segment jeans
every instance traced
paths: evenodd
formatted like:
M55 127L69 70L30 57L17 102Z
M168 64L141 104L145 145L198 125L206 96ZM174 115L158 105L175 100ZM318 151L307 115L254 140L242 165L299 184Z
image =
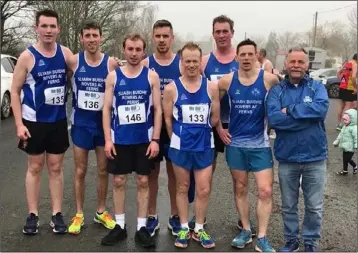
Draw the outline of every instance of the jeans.
M320 235L323 214L324 194L324 190L326 182L326 160L322 161L307 163L280 163L278 169L279 180L282 202L282 211L284 227L284 235L286 240L298 239L299 233L299 223L298 206L300 182L300 178L302 175L302 183L301 187L303 192L305 209L302 233L302 238L305 244L317 246Z

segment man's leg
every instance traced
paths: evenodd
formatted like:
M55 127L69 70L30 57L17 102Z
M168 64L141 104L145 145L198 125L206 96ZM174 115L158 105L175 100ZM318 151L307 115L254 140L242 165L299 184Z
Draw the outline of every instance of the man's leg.
M318 161L320 162L315 162L304 165L302 176L302 187L304 199L305 207L305 211L303 223L302 239L304 240L305 248L309 245L309 247L317 247L320 236L324 204L324 190L326 182L326 169L327 171L326 161Z
M67 233L67 226L64 221L61 211L62 207L63 195L63 164L64 154L53 154L47 153L46 159L47 161L47 165L49 173L49 186L51 195L53 216L50 224L53 229L53 233Z
M170 158L166 156L166 161L168 180L168 190L170 199L171 209L171 215L168 222L168 228L172 231L172 235L177 235L179 232L181 228L180 219L178 213L177 205L176 200L176 180L172 163L169 159ZM190 199L189 202L190 204Z
M27 202L28 204L29 215L27 218L26 223L23 229L23 234L37 234L39 226L38 219L38 206L40 194L41 175L45 160L45 154L41 154L39 155L28 155L28 167L25 181Z
M298 238L299 234L299 224L298 207L299 193L301 173L301 169L299 164L291 163L279 163L278 170L279 181L282 204L281 209L283 219L284 229L284 235L286 242L284 246L280 248L280 252L287 252L298 251L299 247L299 242Z
M95 222L103 224L106 228L111 229L115 228L116 223L112 217L106 209L106 203L108 187L108 181L107 162L107 158L106 158L103 146L96 146L95 150L97 161L98 172L97 189L97 211L94 218Z
M157 198L159 186L158 180L160 171L160 158L156 156L155 161L154 168L149 175L149 196L148 215L148 219L146 225L146 227L149 232L149 233L154 235L159 228L160 226L158 217L157 212Z

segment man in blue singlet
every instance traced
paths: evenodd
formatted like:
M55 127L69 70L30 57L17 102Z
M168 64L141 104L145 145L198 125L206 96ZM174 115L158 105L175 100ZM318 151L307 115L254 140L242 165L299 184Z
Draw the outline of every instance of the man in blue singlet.
M127 234L125 219L125 203L127 175L135 171L137 187L137 230L134 238L144 247L153 247L155 243L146 227L148 208L148 196L149 192L148 177L154 165L153 158L159 154L159 141L162 119L160 87L160 81L157 74L141 64L146 44L143 38L137 34L131 34L126 37L123 43L124 54L127 62L125 66L118 68L107 76L103 112L103 126L105 138L105 152L108 159L108 172L113 175L113 193L115 217L117 224L102 240L102 245L113 245L126 238Z
M256 43L248 39L239 43L237 47L237 56L240 66L239 70L226 75L219 80L220 97L222 98L227 92L229 96L231 107L229 118L229 140L224 139L224 143L227 145L226 158L227 163L231 171L234 183L236 207L240 214L243 228L238 235L232 242L232 246L239 248L244 248L246 244L252 242L252 233L250 227L249 217L248 180L248 173L253 171L258 189L257 213L258 221L258 225L257 243L255 247L256 251L269 252L274 251L266 237L266 233L272 208L273 160L269 139L267 135L267 122L265 112L265 100L268 90L279 81L276 76L261 69L255 67L256 55Z
M171 207L171 215L168 223L168 227L174 236L180 231L180 223L176 203L176 183L172 165L168 155L170 140L164 124L162 126L160 137L160 146L159 155L154 159L155 163L154 169L149 176L149 200L147 228L151 235L153 236L160 226L157 211L157 198L159 185L158 184L158 178L160 170L160 163L165 156L168 179L168 189ZM171 48L174 40L173 28L171 23L166 20L157 20L153 26L152 39L155 46L155 53L142 61L142 64L154 71L159 75L161 92L163 93L164 87L173 80L180 77L180 57L174 53Z
M63 162L64 154L69 146L66 109L66 86L67 64L68 60L73 54L68 48L56 43L56 39L59 32L59 18L57 12L50 10L43 10L36 13L36 23L35 30L38 36L38 42L27 49L21 54L17 62L14 72L11 93L11 102L18 136L20 140L18 146L22 150L28 154L28 167L26 175L26 191L29 213L23 230L23 234L37 234L39 227L38 206L40 191L40 184L43 167L46 161L49 173L49 185L52 203L52 215L50 223L54 233L67 233L67 228L61 212L63 197ZM21 91L23 91L23 99L21 100Z
M186 248L191 237L195 240L201 243L204 248L212 248L216 246L210 235L203 229L204 221L207 211L209 197L211 189L212 175L212 163L214 159L214 143L212 127L216 125L219 119L219 97L217 84L209 81L200 74L200 69L202 52L199 46L191 42L185 44L181 52L182 77L173 81L165 87L163 98L163 108L165 115L165 121L168 133L171 139L168 155L172 162L177 183L176 195L177 203L181 225L181 229L178 234L174 245L181 248ZM188 193L191 171L194 171L196 186L197 197L195 201L196 221L192 236L189 230L188 217Z
M102 123L102 110L104 102L105 80L108 74L117 67L117 62L106 54L101 52L100 44L103 39L101 26L94 21L86 21L83 26L80 32L80 40L85 50L70 58L68 65L74 74L72 81L73 91L72 114L71 119L72 123L71 134L73 145L75 164L75 178L74 178L76 205L76 214L73 218L68 230L72 234L79 234L84 223L83 205L84 201L85 185L85 177L87 169L88 159L88 154L90 150L95 150L97 159L98 175L97 194L98 192L98 202L97 211L94 217L94 221L102 224L109 229L113 229L116 223L106 210L106 201L108 186L107 160L104 151L104 137Z

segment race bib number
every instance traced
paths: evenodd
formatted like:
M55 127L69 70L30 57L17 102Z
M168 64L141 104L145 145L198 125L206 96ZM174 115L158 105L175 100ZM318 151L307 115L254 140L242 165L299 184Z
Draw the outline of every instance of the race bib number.
M214 82L218 82L220 78L224 76L224 74L219 74L221 75L210 75L210 80Z
M145 123L146 121L145 104L136 104L132 105L122 105L118 107L118 111L119 121L120 125L134 124Z
M198 104L196 105L182 105L182 111L183 123L190 124L206 124L208 119L209 108L208 104Z
M53 88L49 88L45 89L44 93L45 95L45 104L50 105L64 105L65 87L51 87Z
M78 106L80 109L94 111L101 111L103 107L104 103L104 93L98 92L94 92L79 90L78 93Z

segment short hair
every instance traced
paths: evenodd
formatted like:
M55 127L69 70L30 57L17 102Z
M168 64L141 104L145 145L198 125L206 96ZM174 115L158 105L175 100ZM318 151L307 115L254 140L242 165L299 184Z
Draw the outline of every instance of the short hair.
M213 30L214 32L214 27L216 23L228 23L230 26L231 31L234 31L234 21L225 15L221 15L216 17L213 19L212 28L213 26Z
M128 40L134 41L141 40L143 43L143 50L147 49L146 48L146 43L144 39L141 35L137 33L132 33L134 34L129 34L124 38L123 43L123 48L125 48L126 42Z
M288 54L292 53L293 52L302 52L307 55L307 51L302 47L296 46L294 47L289 49Z
M37 11L35 17L36 24L37 26L39 24L39 20L41 16L49 17L53 17L56 18L57 24L59 23L59 17L57 12L53 10L49 9L45 9L43 10Z
M102 35L102 30L100 24L94 20L85 20L83 24L80 31L80 34L83 35L84 30L92 29L99 30L100 35Z
M169 27L172 32L173 30L172 24L167 20L163 19L160 20L158 20L154 23L153 27L153 31L157 28Z
M357 53L354 54L352 59L357 61Z
M200 56L202 56L202 50L199 45L200 44L197 44L193 42L187 42L182 48L180 51L180 55L182 58L183 52L186 49L191 51L198 50L200 52Z
M263 49L260 49L260 54L262 54L265 58L267 54L267 53L265 49L261 48Z
M242 41L237 45L236 52L238 54L240 47L250 45L254 46L255 50L255 54L257 51L257 46L255 42L249 39L246 39Z

